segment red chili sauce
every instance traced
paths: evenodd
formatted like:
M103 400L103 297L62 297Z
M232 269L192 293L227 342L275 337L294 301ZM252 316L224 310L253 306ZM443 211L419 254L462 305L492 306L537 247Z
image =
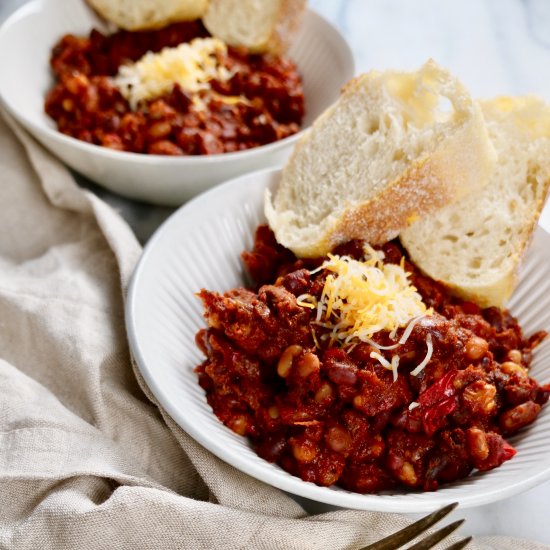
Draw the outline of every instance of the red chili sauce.
M451 297L442 284L422 275L408 259L404 267L427 306L434 308L434 313L415 325L409 339L394 352L401 355L397 380L370 355L375 348L360 342L348 347L331 347L311 335L316 312L297 304L296 296L307 293L320 297L327 272L309 273L323 261L298 261L291 252L278 245L266 225L257 229L254 250L241 255L257 286L257 293L241 287L223 294L202 290L199 295L204 305L208 328L200 330L195 340L207 359L195 369L216 417L237 433L249 437L258 455L302 479L324 486L337 484L354 492L371 493L403 487L427 491L436 490L440 485L468 476L472 470L491 470L514 456L517 451L504 439L534 421L550 394L550 385L541 386L528 375L533 349L547 334L542 331L527 338L510 312L496 308L481 309L474 304ZM386 262L398 263L405 252L392 241L382 246ZM361 259L364 249L359 241L351 241L333 252ZM433 341L433 356L417 377L409 374L425 357L428 331ZM388 333L379 333L372 340L388 344Z
M80 140L117 150L166 155L198 155L240 151L279 140L298 132L304 113L304 99L301 80L294 63L287 58L268 55L249 55L245 50L231 47L220 62L235 75L226 82L211 80L211 91L200 92L206 108L196 109L189 95L176 84L170 94L141 103L134 112L110 79L122 64L139 60L147 51L157 52L166 47L173 47L196 38L209 36L200 22L175 23L161 30L142 32L121 31L107 36L94 29L88 38L65 35L53 49L50 63L57 82L46 96L45 111L56 123L59 131ZM247 101L233 104L222 101L219 96L244 96Z

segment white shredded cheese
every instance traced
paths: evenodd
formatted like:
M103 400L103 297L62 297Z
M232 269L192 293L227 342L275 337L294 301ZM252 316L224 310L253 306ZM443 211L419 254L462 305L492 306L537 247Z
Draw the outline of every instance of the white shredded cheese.
M405 344L412 333L413 328L420 320L426 316L426 314L423 314L414 318L410 321L398 342L394 344L386 346L380 344L372 340L367 338L363 339L364 342L380 350L392 350L400 346Z
M371 358L378 360L383 367L389 370L392 370L392 366L391 363L380 354L376 352L371 352L370 355Z
M371 358L378 360L381 365L388 370L391 370L393 374L393 381L395 382L398 377L398 368L400 359L399 355L395 355L391 357L391 362L389 361L377 352L371 352L370 355Z
M233 76L229 70L220 63L219 58L225 56L228 47L220 40L215 38L196 38L188 43L183 43L176 47L164 49L157 53L149 52L136 62L121 66L118 73L113 80L115 85L129 102L134 110L141 101L159 97L170 92L175 84L179 84L184 91L194 94L210 88L209 82L214 79L222 81L226 81ZM200 103L199 97L192 99Z
M320 323L323 311L323 306L322 302L318 302L317 304L316 321L318 323Z
M402 345L406 343L406 342L410 336L415 326L420 320L426 316L426 314L422 314L412 319L403 333L401 337L398 342L398 345Z
M366 338L362 340L368 344L377 349L382 350L392 350L399 346L401 344L397 343L392 345L386 346L379 344L373 340Z
M433 352L433 345L431 333L428 333L426 338L427 348L427 352L425 357L421 363L412 371L411 370L411 375L416 376L422 371L429 362L432 356Z
M400 359L399 355L393 355L392 358L391 363L391 367L393 375L393 382L397 381L398 375L398 368Z

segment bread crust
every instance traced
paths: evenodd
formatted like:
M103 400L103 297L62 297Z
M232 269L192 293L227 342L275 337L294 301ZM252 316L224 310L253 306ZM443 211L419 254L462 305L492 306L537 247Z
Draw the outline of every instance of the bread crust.
M268 31L260 36L255 36L255 40L243 42L231 29L235 26L232 21L219 15L218 10L229 11L232 17L240 19L239 24L243 23L242 19L243 13L237 9L229 10L236 0L211 0L208 8L203 17L203 22L210 33L230 45L246 47L252 53L268 53L279 55L285 52L290 46L300 26L307 4L307 0L262 0L267 3L277 2L277 7L272 18Z
M121 28L129 31L152 30L161 28L175 22L195 20L202 17L208 7L208 0L86 0L91 7L103 18Z

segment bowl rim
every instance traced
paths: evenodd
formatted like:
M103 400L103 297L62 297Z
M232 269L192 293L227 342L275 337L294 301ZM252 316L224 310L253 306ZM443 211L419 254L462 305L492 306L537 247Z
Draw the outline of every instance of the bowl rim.
M445 488L452 489L453 483L447 484L434 493L415 492L386 495L356 493L340 488L322 487L293 476L279 476L274 471L285 471L275 464L271 464L276 470L265 470L263 463L251 461L236 453L229 453L192 422L186 420L184 411L164 396L164 391L152 374L150 361L146 360L137 334L136 317L142 273L148 266L150 256L166 233L170 233L173 225L177 226L188 210L208 205L212 195L225 194L229 197L233 195L232 190L237 190L245 185L243 181L252 178L262 180L261 188L265 189L269 183L269 179L282 172L280 166L247 173L228 180L194 198L179 208L162 223L146 245L131 278L126 294L125 313L125 324L131 355L138 370L155 399L184 431L202 446L222 460L246 474L291 494L334 506L363 510L398 513L428 512L456 500L451 493L443 493ZM535 475L527 479L512 478L507 484L484 488L482 493L474 491L470 494L461 496L459 506L463 509L493 503L525 491L550 478L550 454ZM542 231L544 237L550 241L550 234L539 225L537 231ZM433 499L417 496L426 494L435 495ZM469 476L463 480L456 480L458 484L473 477Z
M131 162L138 161L147 164L156 164L160 162L165 166L174 165L200 165L208 162L209 164L236 161L268 154L290 146L299 139L310 129L312 123L294 134L283 139L246 150L208 155L192 155L174 156L113 150L96 144L91 144L63 134L46 123L48 119L44 118L44 124L38 124L27 116L26 112L15 109L5 98L0 85L0 102L11 115L28 129L44 137L66 146L79 148L82 152L112 160L126 159ZM351 74L355 76L356 68L355 56L349 44L341 32L335 25L312 8L308 6L306 14L333 34L334 39L338 41L340 49L345 52L351 67ZM34 13L39 13L47 9L51 0L30 0L12 13L0 26L0 43L4 34L10 27Z

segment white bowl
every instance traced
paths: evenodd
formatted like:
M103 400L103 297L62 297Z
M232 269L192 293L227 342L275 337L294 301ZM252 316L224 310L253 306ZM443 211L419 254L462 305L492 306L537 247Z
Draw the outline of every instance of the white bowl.
M49 68L49 59L52 47L65 34L87 35L94 26L102 31L106 27L83 0L33 0L14 13L0 29L0 99L9 112L46 147L73 169L109 189L128 197L153 203L175 206L221 181L252 170L278 165L286 160L294 144L303 131L277 142L246 151L199 157L167 157L114 151L63 135L56 130L54 122L44 113L44 99L54 80ZM335 28L315 12L308 11L298 36L288 54L296 63L303 78L306 112L303 128L307 128L319 114L338 97L340 87L354 75L353 55L345 40Z
M241 250L251 249L255 227L266 220L263 215L264 188L278 185L280 170L269 170L246 175L221 185L198 197L174 213L150 240L134 274L127 301L126 322L132 353L146 382L160 403L183 429L218 457L250 475L288 492L314 500L343 507L391 512L428 512L451 502L459 502L462 507L476 506L500 500L530 488L550 477L550 404L544 407L536 422L510 440L519 453L496 470L474 474L463 480L443 486L436 492L415 493L402 491L383 495L361 495L336 487L321 487L295 477L258 457L245 439L226 428L212 412L193 370L204 359L194 343L195 332L205 325L201 304L194 294L202 288L224 291L244 284L244 271L240 259ZM520 283L509 306L528 334L541 329L550 330L550 235L539 227L526 259ZM531 374L541 383L550 383L550 339L535 352Z

